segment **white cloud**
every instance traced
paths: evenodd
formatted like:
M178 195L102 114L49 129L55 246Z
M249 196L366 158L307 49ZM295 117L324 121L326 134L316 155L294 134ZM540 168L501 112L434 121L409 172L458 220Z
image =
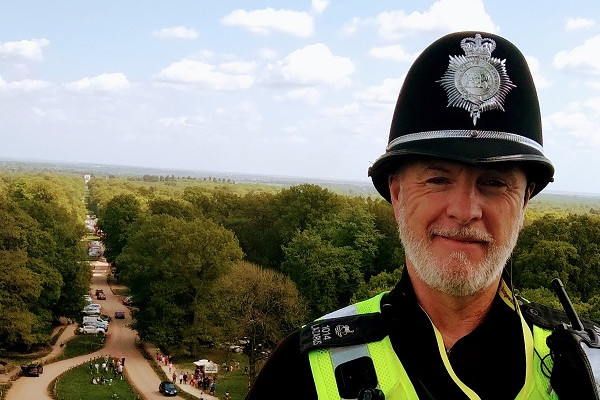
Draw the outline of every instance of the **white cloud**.
M182 26L163 28L159 30L153 32L153 36L162 39L181 39L192 40L197 39L199 35L197 31L193 29Z
M273 60L277 58L277 54L279 54L274 49L268 48L261 48L259 52L260 57L267 60Z
M405 62L411 62L416 58L417 54L411 54L406 52L403 46L399 45L393 45L389 46L379 47L372 48L368 53L375 58L392 60L396 61Z
M559 134L554 136L568 135L577 141L579 145L588 146L600 146L600 98L593 98L582 102L575 102L568 105L565 109L550 115L543 121L545 130L553 131Z
M593 27L595 25L595 21L594 20L589 18L578 17L576 18L568 18L565 23L565 30L569 31L576 30L585 29Z
M397 79L385 79L381 85L377 86L373 86L361 92L356 93L354 97L366 104L372 105L375 104L381 104L388 105L396 103L400 90L404 81L404 77Z
M206 121L203 117L195 116L179 116L177 117L166 117L158 119L158 122L168 129L170 128L185 127L196 127L200 125Z
M11 82L6 85L9 90L13 89L15 90L24 91L28 92L33 91L44 89L50 86L50 83L42 80L38 80L24 79L26 80ZM0 87L2 86L0 82Z
M276 10L269 8L264 9L249 11L238 9L225 16L221 21L224 25L233 26L240 26L254 33L266 35L275 31L290 34L299 37L311 37L314 33L314 21L312 17L305 12L295 11L282 9Z
M581 45L576 47L571 50L565 50L561 51L554 57L553 64L557 69L571 71L577 73L597 75L600 74L600 34L587 40Z
M541 88L548 88L551 84L547 77L541 72L540 64L538 59L533 56L525 56L526 60L532 75L536 88L540 89Z
M106 73L92 77L85 77L77 81L71 82L65 85L66 88L73 91L82 92L116 92L127 89L130 87L127 77L122 73Z
M321 83L333 85L337 87L345 86L350 83L349 77L356 71L353 63L349 58L333 55L327 46L322 43L318 43L313 45L309 45L302 48L291 53L279 62L282 75L286 81L304 84L317 84Z
M289 91L286 96L291 99L304 101L310 105L314 105L318 104L321 98L321 94L317 89L313 88L300 88L298 89L294 89Z
M246 73L231 73L227 71L227 67L231 69L234 65L242 66L241 62L237 64L233 63L225 64L225 71L220 70L214 65L201 61L188 59L184 59L170 65L162 70L158 75L158 79L179 83L203 84L215 90L229 90L246 89L252 86L254 82L254 77Z
M354 34L363 23L363 19L362 21L359 17L353 17L351 20L343 24L342 31L345 35L350 35Z
M353 103L339 107L327 107L322 110L320 114L326 117L331 118L341 118L349 116L357 115L359 111L360 107L358 103L354 102Z
M311 10L314 14L319 15L323 13L323 12L328 6L330 2L327 0L312 0L311 5Z
M50 43L49 40L43 38L39 39L24 40L12 42L7 42L0 44L0 56L19 58L32 61L43 61L43 56L42 49Z
M68 117L67 117L62 109L43 109L39 107L33 106L35 107L31 107L31 112L36 116L40 118L44 118L45 120L54 121L68 121Z
M226 73L237 74L248 74L254 72L256 69L256 62L252 62L232 61L234 62L222 63L218 66L222 71Z
M345 31L350 32L356 29L360 24L377 26L380 36L387 39L394 40L412 34L424 32L450 32L466 30L481 30L493 33L499 31L491 17L486 11L482 0L438 0L427 10L422 12L414 11L409 13L403 10L386 11L379 14L375 17L353 22L345 26Z

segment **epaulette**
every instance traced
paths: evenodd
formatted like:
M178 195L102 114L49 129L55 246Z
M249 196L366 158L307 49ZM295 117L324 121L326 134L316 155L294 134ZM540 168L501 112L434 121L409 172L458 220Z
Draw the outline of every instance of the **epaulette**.
M542 327L542 328L551 330L562 324L570 325L571 323L566 313L538 303L530 302L520 302L519 306L522 312L524 318L530 325L533 324ZM597 331L600 330L597 324L592 321L585 319L581 319L584 328L593 329Z
M382 313L368 313L357 315L347 316L328 319L318 320L306 325L301 329L300 336L300 349L301 353L317 349L348 346L378 341L383 339L388 333Z

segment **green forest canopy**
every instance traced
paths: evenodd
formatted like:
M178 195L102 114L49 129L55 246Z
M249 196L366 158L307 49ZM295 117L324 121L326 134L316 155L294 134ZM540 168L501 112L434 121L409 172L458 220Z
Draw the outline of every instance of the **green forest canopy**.
M404 258L390 206L380 198L351 195L308 183L287 187L209 180L169 179L93 178L86 189L82 177L76 174L13 173L0 176L0 226L0 265L4 270L0 286L0 347L29 348L44 341L59 316L77 317L82 304L81 295L89 291L90 275L82 240L86 207L99 218L99 226L105 233L106 256L115 268L118 278L129 287L136 307L134 326L142 336L173 352L194 354L197 345L251 338L253 347L270 348L291 330L324 313L393 287L399 276ZM582 316L599 320L600 273L600 198L540 195L531 202L524 227L511 262L515 288L528 299L556 306L556 301L548 289L551 278L561 277ZM241 304L256 310L252 319L237 318L244 311L232 305ZM260 297L249 275L262 277ZM227 321L239 321L235 328Z

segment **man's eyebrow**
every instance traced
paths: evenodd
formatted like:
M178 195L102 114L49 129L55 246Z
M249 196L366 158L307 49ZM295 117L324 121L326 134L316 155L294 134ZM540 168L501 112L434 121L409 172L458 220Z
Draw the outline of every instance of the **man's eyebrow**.
M424 169L422 170L427 171L450 172L450 168L441 163L433 162L426 162L428 163L424 163Z

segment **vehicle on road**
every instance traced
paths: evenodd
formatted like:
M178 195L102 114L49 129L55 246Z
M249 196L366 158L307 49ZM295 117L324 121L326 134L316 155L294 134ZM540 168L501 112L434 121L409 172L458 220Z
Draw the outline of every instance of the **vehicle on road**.
M104 314L100 314L99 316L98 314L98 319L99 318L107 322L113 321L112 320L112 318L108 315Z
M176 396L177 394L177 390L176 386L172 383L168 381L162 381L159 385L159 392L163 394L165 396Z
M106 330L100 327L93 325L84 325L79 328L79 332L81 333L88 334L93 333L91 334L96 334L100 333L101 334L105 334Z
M106 300L106 296L104 292L99 292L101 293L98 293L96 297L97 297L97 300Z
M84 316L82 320L83 325L84 324L93 323L98 323L108 325L108 320L99 315L94 315L92 316Z
M123 311L115 311L115 319L124 319L125 317L125 312Z
M37 363L31 363L29 364L20 366L23 374L25 376L31 376L36 377L41 376L39 375L43 373L43 367L41 364Z
M132 301L132 297L130 296L125 296L124 298L123 296L122 303L125 305L129 307L131 305Z
M87 322L82 325L83 326L91 326L102 329L106 332L105 333L109 330L108 327L108 323L106 322Z

